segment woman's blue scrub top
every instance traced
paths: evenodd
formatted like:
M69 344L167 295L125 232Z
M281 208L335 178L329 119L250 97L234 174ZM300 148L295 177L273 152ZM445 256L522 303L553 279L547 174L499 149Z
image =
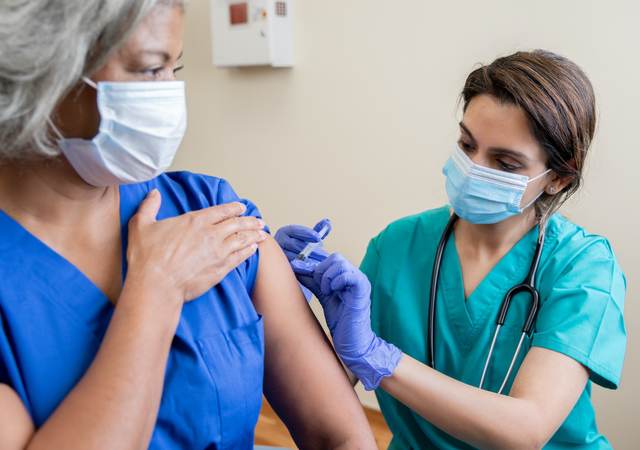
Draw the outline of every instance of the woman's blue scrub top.
M264 351L263 324L252 303L251 294L258 268L258 255L255 254L204 295L184 305L168 359L163 393L156 425L149 449L252 449L254 430L261 407ZM100 290L72 264L31 234L6 214L0 211L0 383L7 384L17 392L37 427L43 424L83 375L96 355L112 315L114 307ZM182 172L164 174L150 182L120 186L120 206L123 255L126 255L128 222L150 190L156 188L162 193L162 205L158 216L159 220L207 207L239 200L229 184L221 179ZM243 200L248 209L246 215L260 216L254 204ZM123 261L123 278L126 273L126 261Z
M623 318L623 306L626 282L607 240L587 232L558 214L550 218L536 282L541 296L541 305L532 339L528 339L514 369L515 374L531 345L556 351L576 360L589 370L590 380L572 411L545 447L549 449L606 449L611 447L606 438L598 431L591 399L591 381L610 389L618 386L625 352L626 334ZM445 207L402 219L391 224L370 243L362 267L372 284L372 325L377 334L419 361L426 362L426 338L428 334L428 308L431 277L436 248L451 214L449 208ZM450 376L473 386L478 386L501 304L508 290L525 279L533 257L538 234L537 226L521 239L497 264L469 297L465 299L462 273L453 234L447 244L443 257L437 301L436 330L436 369ZM390 449L446 449L471 448L436 427L379 388L376 392L384 417L394 434ZM499 388L517 345L529 306L529 295L523 294L515 297L497 343L485 384L486 389L496 392ZM504 391L508 393L514 380L512 375Z

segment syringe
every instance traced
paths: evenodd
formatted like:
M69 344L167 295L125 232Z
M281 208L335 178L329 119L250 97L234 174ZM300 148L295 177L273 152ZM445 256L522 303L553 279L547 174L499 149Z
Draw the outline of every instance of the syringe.
M302 251L296 256L296 259L299 260L305 261L309 256L312 252L323 245L322 240L317 242L312 242L306 245ZM318 233L321 239L325 238L330 229L329 224L325 224L322 228Z

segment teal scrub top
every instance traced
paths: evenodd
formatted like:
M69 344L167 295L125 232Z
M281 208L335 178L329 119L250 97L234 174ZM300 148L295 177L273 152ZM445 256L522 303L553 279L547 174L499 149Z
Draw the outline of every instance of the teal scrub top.
M549 449L601 449L612 447L597 428L591 397L591 382L614 390L619 384L626 344L626 334L623 315L626 280L606 239L590 233L557 214L550 218L536 282L541 296L541 304L533 337L527 340L504 392L508 391L529 347L536 346L553 350L576 360L589 370L590 380L570 414L545 447ZM390 225L371 241L361 267L372 283L372 325L377 334L417 360L426 362L426 339L428 331L428 296L436 248L450 215L448 206L398 220ZM523 237L497 264L466 300L460 264L452 233L444 253L437 299L436 366L439 371L468 384L477 386L495 327L495 321L503 299L508 289L524 280L533 258L538 232L537 226ZM473 448L437 428L379 388L376 393L383 414L394 436L389 449ZM500 335L485 383L485 389L497 392L519 339L529 306L529 298L525 293L515 297Z

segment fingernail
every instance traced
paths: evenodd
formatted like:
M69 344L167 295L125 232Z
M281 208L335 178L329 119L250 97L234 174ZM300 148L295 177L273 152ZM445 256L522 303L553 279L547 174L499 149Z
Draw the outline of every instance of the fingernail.
M259 232L260 238L260 240L263 241L267 238L267 233L263 231L261 231Z
M258 219L258 224L260 228L265 228L266 224L263 219Z

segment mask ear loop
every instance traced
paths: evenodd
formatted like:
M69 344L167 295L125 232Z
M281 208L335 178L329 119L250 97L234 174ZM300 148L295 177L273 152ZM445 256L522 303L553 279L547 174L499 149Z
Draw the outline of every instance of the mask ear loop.
M88 85L97 90L97 84L89 78L85 76L83 76L82 79L82 81L86 83Z
M550 168L538 175L533 178L529 179L528 184L535 181L544 176L553 170Z
M54 133L55 134L56 134L60 141L65 139L64 137L58 128L53 122L50 117L47 117L46 121L50 126Z
M523 211L527 209L531 206L542 196L545 191L544 188L538 195L525 206L521 208L522 210ZM551 168L547 169L547 170L531 179L526 183L529 184L541 178L551 172Z

